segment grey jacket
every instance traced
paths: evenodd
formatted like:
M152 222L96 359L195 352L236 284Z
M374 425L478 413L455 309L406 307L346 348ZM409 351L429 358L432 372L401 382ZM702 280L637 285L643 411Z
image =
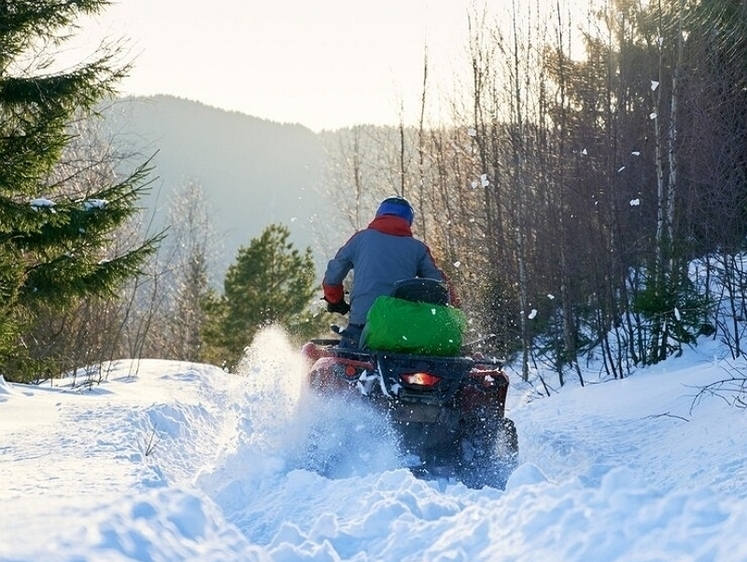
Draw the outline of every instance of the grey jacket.
M323 285L325 296L330 302L337 302L343 298L342 282L350 271L354 269L354 277L350 294L350 311L349 324L365 324L367 314L375 299L382 295L389 295L397 281L415 277L430 278L446 281L444 274L436 265L427 246L421 241L413 238L407 221L393 215L385 215L377 218L364 230L356 232L338 251L335 257L329 261L324 278Z

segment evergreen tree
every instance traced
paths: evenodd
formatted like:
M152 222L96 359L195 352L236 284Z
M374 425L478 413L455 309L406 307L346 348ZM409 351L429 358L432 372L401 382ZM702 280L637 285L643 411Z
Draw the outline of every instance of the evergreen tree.
M24 341L24 326L33 324L36 311L52 307L61 309L83 298L111 293L126 279L136 273L157 242L151 239L116 253L110 251L116 230L137 212L136 202L144 188L149 169L145 164L123 181L103 179L97 184L82 180L85 170L63 174L55 174L64 150L72 139L70 125L76 120L93 114L96 103L114 94L115 83L128 71L127 65L116 65L117 49L100 47L93 60L64 71L50 72L57 50L70 33L78 16L99 13L109 3L101 0L1 0L0 8L0 163L0 280L0 373L12 379L23 380L33 376L34 367L26 362L26 349L33 343Z
M296 325L309 319L303 314L312 300L315 290L315 271L310 248L301 253L288 240L290 232L285 226L273 224L266 228L260 237L252 240L249 246L239 248L236 260L228 269L224 282L224 294L220 297L213 295L206 303L207 323L205 338L210 350L206 352L206 358L217 364L224 364L231 368L235 367L242 356L244 350L258 330L265 326L276 323L293 330Z

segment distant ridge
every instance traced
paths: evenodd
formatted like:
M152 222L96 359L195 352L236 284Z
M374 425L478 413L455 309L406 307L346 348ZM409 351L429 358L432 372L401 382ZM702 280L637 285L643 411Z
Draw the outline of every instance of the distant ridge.
M291 241L301 249L312 245L315 215L325 206L319 195L324 155L320 138L308 128L297 124L282 124L172 96L158 95L150 97L131 97L119 99L104 111L105 122L121 143L138 152L140 161L154 154L155 176L152 192L142 203L154 213L156 222L163 221L173 193L190 181L200 185L214 217L213 228L222 239L225 253L219 261L223 267L233 261L239 246L245 246L270 223L282 223L291 230Z

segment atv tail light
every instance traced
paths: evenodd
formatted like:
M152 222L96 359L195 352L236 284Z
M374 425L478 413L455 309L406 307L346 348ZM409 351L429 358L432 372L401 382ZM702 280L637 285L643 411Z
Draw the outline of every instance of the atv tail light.
M406 384L420 386L433 386L440 382L442 378L423 372L418 372L414 373L409 373L400 375L401 378Z

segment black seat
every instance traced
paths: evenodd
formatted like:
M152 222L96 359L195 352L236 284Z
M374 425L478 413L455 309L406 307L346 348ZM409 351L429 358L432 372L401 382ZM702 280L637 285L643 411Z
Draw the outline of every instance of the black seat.
M449 301L449 294L447 286L441 281L436 279L424 278L413 278L399 281L395 283L391 296L410 301L441 305L447 305Z

